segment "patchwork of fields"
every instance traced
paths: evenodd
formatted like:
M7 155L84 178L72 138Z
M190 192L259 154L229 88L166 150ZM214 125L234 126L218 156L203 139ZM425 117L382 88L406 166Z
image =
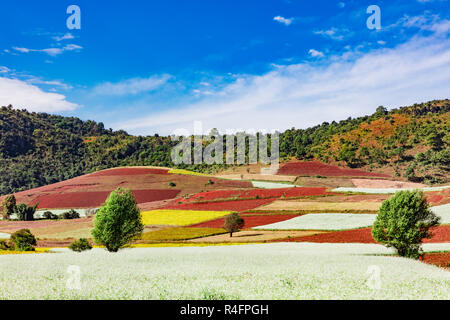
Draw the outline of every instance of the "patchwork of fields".
M67 220L0 221L0 239L4 239L17 230L27 228L38 238L39 255L0 255L0 263L13 264L17 270L33 261L34 270L26 269L16 281L5 285L9 270L0 280L0 299L25 298L38 298L143 299L307 299L360 298L367 299L428 298L449 299L450 197L448 186L429 188L408 182L387 180L386 175L320 164L314 161L283 165L277 174L291 178L276 180L273 173L267 181L232 180L170 168L140 167L109 169L56 184L18 193L16 197L18 201L59 212L73 208L98 208L117 186L131 189L141 210L142 220L146 227L143 235L129 248L112 255L99 248L79 254L63 249L80 236L92 240L93 217ZM376 243L371 234L371 228L381 203L397 190L415 187L423 189L434 213L441 217L441 225L433 229L433 238L424 240L426 250L443 252L426 254L422 262L392 256L393 252ZM83 291L68 290L63 280L67 265L79 265L82 271ZM378 265L382 271L383 289L374 291L367 286L365 273L369 265ZM237 211L244 221L242 229L231 236L224 228L225 216ZM315 185L307 187L299 185L299 181L308 181ZM298 180L298 176L309 177L305 180ZM24 292L18 289L26 283Z

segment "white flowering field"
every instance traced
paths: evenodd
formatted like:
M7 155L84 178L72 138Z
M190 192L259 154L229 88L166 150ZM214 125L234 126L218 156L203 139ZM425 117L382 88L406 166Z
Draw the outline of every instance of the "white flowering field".
M413 190L418 188L369 188L349 187L339 187L332 190L334 192L355 192L359 193L376 194L393 194L399 191L406 190ZM450 186L442 186L438 187L429 187L419 188L421 190L425 192L434 191L441 191L445 189L450 188Z
M0 239L8 239L10 238L10 234L6 233L4 233L0 232Z
M258 188L269 189L288 188L293 187L297 187L297 186L292 184L286 183L269 182L263 181L252 181L252 183L253 187Z
M253 229L284 230L292 230L296 229L303 230L342 230L359 228L371 226L374 222L376 218L376 214L356 214L334 213L316 213L312 214L307 214L279 222L261 226L255 227Z
M270 244L231 246L151 248L123 249L117 253L109 253L101 248L82 253L59 253L0 256L0 299L450 299L450 272L414 260L386 255L391 251L379 245L359 244L274 243ZM450 244L426 245L427 250L450 249Z
M441 217L441 224L450 224L450 204L444 204L446 205L435 206L430 209L437 215Z

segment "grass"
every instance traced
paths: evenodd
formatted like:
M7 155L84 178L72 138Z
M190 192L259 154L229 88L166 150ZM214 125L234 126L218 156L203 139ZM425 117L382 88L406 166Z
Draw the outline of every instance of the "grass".
M141 213L144 225L162 225L185 226L190 225L202 222L219 218L227 215L232 212L226 211L209 211L187 210L174 210L168 209L166 210L154 210L143 212Z
M226 230L219 228L181 228L177 227L175 228L171 228L158 230L146 233L142 235L141 240L160 241L183 240L193 239L198 238L214 235L226 233Z

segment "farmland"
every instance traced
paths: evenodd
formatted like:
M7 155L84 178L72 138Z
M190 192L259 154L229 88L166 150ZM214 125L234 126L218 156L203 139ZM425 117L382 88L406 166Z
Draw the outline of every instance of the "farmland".
M328 244L278 243L270 244L231 246L179 247L125 249L114 255L98 248L81 254L71 253L15 255L1 256L2 263L16 268L4 268L0 282L0 299L290 299L449 299L450 273L444 269L418 261L386 255L393 252L379 245L367 244ZM380 266L381 287L378 291L368 286L368 267L373 265ZM80 268L80 290L66 286L69 276L66 268L73 264ZM434 251L445 246L427 246L425 249ZM15 270L22 270L19 277Z
M15 231L28 227L37 238L37 252L23 255L14 251L1 251L0 263L13 264L15 269L33 262L33 269L27 269L14 281L5 286L4 281L11 276L9 269L0 280L5 290L0 292L0 298L33 298L48 299L279 299L371 299L422 298L445 299L449 297L448 253L450 249L450 214L448 189L428 190L424 186L362 174L354 170L339 172L348 176L294 178L288 183L269 179L265 181L228 180L210 175L197 174L184 170L150 167L133 167L104 170L56 184L17 193L18 202L37 204L41 211L49 209L56 213L73 208L98 208L106 199L110 191L119 186L131 189L141 211L144 233L127 247L116 254L107 253L105 249L97 246L89 252L73 253L66 248L76 239L83 237L92 241L93 216L70 220L0 221L0 238L6 238ZM381 203L392 195L382 191L412 187L422 187L434 213L441 217L443 224L432 228L432 239L424 239L425 256L419 261L396 257L392 251L375 242L371 233L371 228ZM67 264L79 266L82 273L82 290L67 289L65 280ZM367 286L367 267L375 264L382 269L382 290L374 290ZM231 236L224 228L225 216L237 211L244 221L242 228ZM340 186L367 190L371 193L357 193L341 192ZM338 169L313 165L332 174L337 174ZM302 186L300 182L305 182L311 186ZM18 290L26 284L25 291ZM304 170L311 170L309 163Z

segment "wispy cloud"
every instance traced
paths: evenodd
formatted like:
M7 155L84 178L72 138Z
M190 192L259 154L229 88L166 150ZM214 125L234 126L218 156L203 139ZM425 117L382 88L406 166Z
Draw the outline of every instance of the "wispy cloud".
M331 39L340 41L349 36L351 36L352 33L347 29L340 29L333 27L333 28L326 30L322 30L314 31L314 34L320 35Z
M170 75L165 74L160 76L153 76L146 78L133 78L124 80L116 83L106 82L96 86L93 90L93 94L104 95L113 95L117 96L130 95L134 95L155 90L159 88L168 82L171 77Z
M24 47L13 47L13 49L19 52L23 53L40 52L45 53L51 56L56 56L61 54L66 51L77 51L83 49L81 46L74 44L69 44L63 47L57 47L41 49L32 49Z
M4 77L0 77L0 105L6 105L10 104L17 108L25 108L30 111L41 112L56 112L76 109L77 104L67 101L64 95L56 93L47 92L32 84L22 80Z
M54 36L53 39L59 42L64 40L68 40L76 38L70 33L67 33L62 36Z
M315 125L324 121L330 121L372 113L377 106L395 107L435 99L450 97L450 41L445 20L428 28L437 31L431 35L412 37L407 41L392 48L381 48L363 53L358 51L347 52L341 56L329 56L327 61L302 63L280 66L263 75L243 75L230 84L208 96L202 97L194 103L179 104L175 109L162 112L157 112L125 122L116 123L115 127L138 133L147 134L156 132L170 134L176 129L181 128L192 129L192 121L202 121L205 128L217 127L221 131L231 128L238 129L284 129L292 127L305 127Z
M273 19L273 20L283 24L287 26L288 26L292 23L294 19L292 18L285 18L281 16L275 16Z

